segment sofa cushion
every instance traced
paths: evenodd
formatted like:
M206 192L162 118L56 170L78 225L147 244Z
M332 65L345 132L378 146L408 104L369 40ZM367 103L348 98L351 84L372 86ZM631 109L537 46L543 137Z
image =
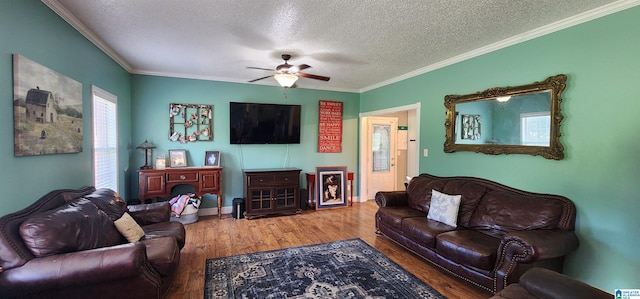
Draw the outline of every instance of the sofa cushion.
M87 199L80 198L58 208L32 216L23 222L20 227L19 232L26 246L36 257L40 257L64 253L115 245L121 243L121 236L108 216Z
M407 188L408 198L408 206L412 208L423 212L428 213L431 201L431 194L433 189L448 194L458 194L462 195L457 225L467 226L470 219L480 200L487 191L487 187L480 184L463 179L434 179L423 175L412 178Z
M407 205L411 208L420 211L424 212L425 214L429 212L429 205L431 205L431 192L433 189L441 191L446 182L445 180L436 180L422 176L418 176L411 179L411 181L407 187L407 194L409 198L407 201Z
M460 207L458 213L458 220L457 224L460 226L467 226L478 204L487 191L487 187L481 185L474 182L470 182L466 180L457 179L455 180L446 180L446 184L440 189L435 189L448 194L460 194L462 197Z
M460 204L461 195L451 195L439 192L436 190L432 190L432 195L430 207L427 218L433 220L443 223L450 226L456 227L457 225L458 212Z
M130 242L133 243L139 241L144 235L144 231L128 213L124 213L121 217L113 222L119 232Z
M478 229L495 229L505 231L512 231L542 229L552 229L556 228L560 220L563 209L562 202L554 199L548 199L537 197L518 195L501 191L489 191L480 202L469 223L468 227Z
M406 218L419 218L424 222L425 213L406 207L382 207L377 210L376 216L378 221L386 226L398 231L402 231L402 220Z
M84 196L84 198L88 199L94 204L101 210L107 214L112 221L116 221L117 219L121 218L124 213L128 211L126 202L122 198L118 193L110 189L104 188L95 191L90 194Z
M414 242L419 243L419 244L433 249L436 245L436 236L444 232L455 230L455 227L450 226L440 222L432 220L427 220L423 217L404 218L402 221L402 231L403 235Z
M500 239L472 230L464 229L441 233L436 238L436 249L437 253L447 258L460 264L469 266L484 270L491 271L495 265Z

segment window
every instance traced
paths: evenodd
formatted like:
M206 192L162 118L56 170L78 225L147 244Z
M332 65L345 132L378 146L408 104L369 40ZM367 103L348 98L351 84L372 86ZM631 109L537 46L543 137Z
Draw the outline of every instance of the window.
M540 146L549 146L550 142L550 111L544 112L524 113L520 115L521 133L521 145Z
M94 184L96 188L109 188L118 192L118 170L117 129L117 97L92 85L93 123L93 149L94 171Z
M391 126L382 124L374 124L373 127L372 141L373 161L373 172L390 172L390 134Z

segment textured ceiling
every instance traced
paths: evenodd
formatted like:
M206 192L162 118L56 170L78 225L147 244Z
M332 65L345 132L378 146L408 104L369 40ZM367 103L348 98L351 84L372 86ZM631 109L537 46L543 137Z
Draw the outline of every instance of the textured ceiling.
M51 8L129 71L134 73L246 83L250 80L269 75L269 71L250 69L245 67L274 68L283 62L279 56L283 53L292 54L291 64L307 64L313 66L304 72L331 77L329 82L301 78L296 86L304 88L361 92L493 50L637 5L640 1L582 0L378 0L355 1L335 0L132 0L42 0ZM272 77L254 83L277 85Z

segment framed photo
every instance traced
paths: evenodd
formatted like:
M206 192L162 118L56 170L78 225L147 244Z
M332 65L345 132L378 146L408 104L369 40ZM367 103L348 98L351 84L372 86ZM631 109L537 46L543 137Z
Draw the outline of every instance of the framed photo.
M332 166L330 167L316 167L316 209L343 207L347 205L346 195L347 171L347 166Z
M177 150L169 150L169 153L170 167L186 167L187 163L186 150L179 149Z
M220 151L206 151L205 154L204 166L212 166L219 167L220 165Z

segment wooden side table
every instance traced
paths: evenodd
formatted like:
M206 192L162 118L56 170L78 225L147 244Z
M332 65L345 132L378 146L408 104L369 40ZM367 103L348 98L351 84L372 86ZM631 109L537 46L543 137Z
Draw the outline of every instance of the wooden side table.
M306 172L306 181L308 193L308 204L310 208L315 208L316 199L315 198L315 189L316 177L315 173ZM353 189L353 185L354 173L352 172L347 172L347 179L349 182L350 191L348 203L349 206L352 206Z
M222 167L182 167L180 168L150 169L144 169L138 170L139 178L139 198L142 204L148 199L156 197L166 197L170 195L171 191L174 186L184 184L194 186L197 197L207 193L217 195L218 213L219 218L221 218L222 198Z

